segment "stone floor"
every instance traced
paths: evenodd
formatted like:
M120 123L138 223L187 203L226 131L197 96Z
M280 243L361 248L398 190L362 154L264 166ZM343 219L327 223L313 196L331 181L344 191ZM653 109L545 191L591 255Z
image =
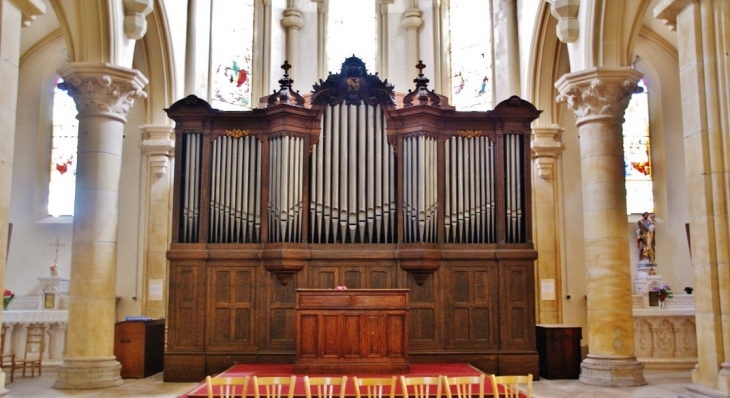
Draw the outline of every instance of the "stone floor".
M681 393L686 392L685 386L691 383L690 371L645 370L645 375L648 385L640 387L611 388L588 386L573 380L541 380L533 383L533 397L538 398L604 398L619 398L623 397L642 398L667 398L676 397ZM16 377L14 382L10 383L6 386L10 393L3 398L31 397L36 398L69 397L137 397L175 398L193 388L198 383L163 383L162 378L162 373L143 379L125 379L125 384L118 387L99 390L57 390L52 388L55 378L55 373L47 370L42 376L33 378Z

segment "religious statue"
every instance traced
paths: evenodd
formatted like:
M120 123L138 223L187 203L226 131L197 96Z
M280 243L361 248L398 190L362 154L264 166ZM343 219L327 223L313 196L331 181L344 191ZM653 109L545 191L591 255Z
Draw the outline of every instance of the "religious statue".
M641 219L637 223L637 228L636 232L637 238L637 247L639 251L639 264L655 264L655 232L656 226L655 215L652 213L644 212Z

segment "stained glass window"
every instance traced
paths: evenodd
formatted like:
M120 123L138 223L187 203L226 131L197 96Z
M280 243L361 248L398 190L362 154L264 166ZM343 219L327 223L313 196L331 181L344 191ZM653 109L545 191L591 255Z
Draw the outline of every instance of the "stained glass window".
M624 159L627 199L627 213L632 214L640 214L644 212L654 212L652 168L649 120L648 91L643 79L639 81L639 86L643 88L643 92L633 94L625 113L623 126L624 144Z
M452 89L452 103L459 111L484 111L492 109L492 86L491 81L493 77L492 58L491 12L490 7L491 2L480 0L451 0L450 6L451 69Z
M211 56L211 106L223 110L247 110L252 108L251 101L251 80L255 78L251 73L253 37L254 5L252 0L213 0L212 20L216 22L212 25Z
M48 202L48 213L55 217L73 215L74 209L76 174L76 161L78 137L78 128L77 111L74 101L65 91L58 88L58 83L64 81L59 77L54 89L53 106L53 117L49 189Z
M329 0L328 5L327 35L326 48L328 72L339 73L344 60L354 55L361 59L365 64L369 73L375 73L377 26L375 0Z

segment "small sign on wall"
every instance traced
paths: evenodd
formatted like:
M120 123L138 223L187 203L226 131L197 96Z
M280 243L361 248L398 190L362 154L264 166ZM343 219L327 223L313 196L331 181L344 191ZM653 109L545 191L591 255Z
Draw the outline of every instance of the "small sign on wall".
M163 301L163 279L149 279L148 284L148 301Z
M540 279L540 286L541 300L556 300L555 283L555 279Z

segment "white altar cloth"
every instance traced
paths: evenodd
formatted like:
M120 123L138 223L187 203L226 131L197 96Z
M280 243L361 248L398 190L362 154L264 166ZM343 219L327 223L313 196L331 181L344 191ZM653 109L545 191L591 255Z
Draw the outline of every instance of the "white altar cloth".
M11 325L20 323L27 324L35 323L52 324L60 324L67 323L68 319L68 310L4 310L2 313L2 323Z

